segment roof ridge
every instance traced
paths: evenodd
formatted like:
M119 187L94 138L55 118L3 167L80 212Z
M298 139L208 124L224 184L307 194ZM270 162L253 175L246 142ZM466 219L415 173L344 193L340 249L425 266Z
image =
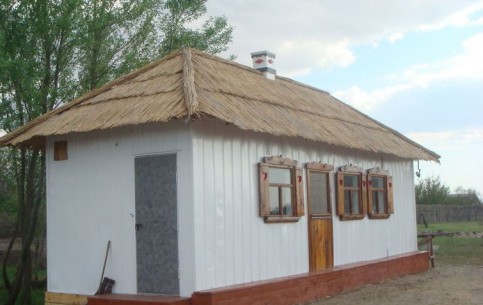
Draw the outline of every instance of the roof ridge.
M199 117L199 106L196 89L194 82L194 75L195 73L192 60L191 52L191 48L183 48L181 52L183 60L183 64L182 68L183 74L183 89L185 102L188 112L188 119L193 116Z

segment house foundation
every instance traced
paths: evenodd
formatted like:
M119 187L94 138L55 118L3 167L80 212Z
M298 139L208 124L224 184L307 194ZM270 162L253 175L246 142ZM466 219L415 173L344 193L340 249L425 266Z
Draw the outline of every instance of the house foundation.
M428 252L413 252L407 254L392 256L387 258L364 262L344 265L316 272L312 272L270 280L260 281L201 291L194 292L191 298L170 297L149 295L136 295L116 294L89 296L47 292L45 296L46 305L178 305L240 305L244 304L257 305L275 304L280 305L289 305L312 301L356 288L368 284L377 283L392 278L423 272L429 269Z
M271 280L254 282L250 283L197 292L193 293L192 300L192 305L239 305L243 304L260 305L272 304L283 305L289 305L312 301L368 284L375 283L391 278L428 271L429 267L428 252L414 252L372 261L345 265L327 269L323 271L313 272Z

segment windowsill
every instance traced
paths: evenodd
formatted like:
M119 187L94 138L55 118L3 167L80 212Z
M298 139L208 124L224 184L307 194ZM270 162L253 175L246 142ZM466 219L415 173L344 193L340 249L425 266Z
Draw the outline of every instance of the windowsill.
M298 222L300 218L301 217L291 216L284 216L286 217L278 216L265 216L264 219L265 223L275 223L294 222Z
M352 215L348 214L346 215L339 215L340 219L341 220L345 221L346 220L360 220L364 218L366 216L362 214Z
M311 216L310 214L310 219L325 219L332 218L332 214L312 214Z
M390 216L390 214L369 214L369 219L388 219Z

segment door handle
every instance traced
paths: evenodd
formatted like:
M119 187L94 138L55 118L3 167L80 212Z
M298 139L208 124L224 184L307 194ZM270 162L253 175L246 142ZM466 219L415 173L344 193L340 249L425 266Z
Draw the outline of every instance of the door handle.
M138 223L135 224L135 229L136 231L140 231L140 229L144 226L142 224Z

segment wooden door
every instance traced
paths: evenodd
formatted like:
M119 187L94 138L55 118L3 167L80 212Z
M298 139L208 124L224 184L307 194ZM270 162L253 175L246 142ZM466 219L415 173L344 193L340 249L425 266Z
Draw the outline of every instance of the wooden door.
M333 234L332 229L332 217L324 218L315 218L311 217L309 221L309 261L310 271L318 271L333 266L333 245L332 238Z
M309 250L309 263L310 271L319 271L333 266L333 236L332 211L330 198L329 177L329 172L332 167L316 163L311 166L309 163L307 166L307 178L308 216Z
M135 183L136 229L137 278L138 293L147 293L167 295L179 295L179 281L177 205L176 154L145 156L135 158Z

